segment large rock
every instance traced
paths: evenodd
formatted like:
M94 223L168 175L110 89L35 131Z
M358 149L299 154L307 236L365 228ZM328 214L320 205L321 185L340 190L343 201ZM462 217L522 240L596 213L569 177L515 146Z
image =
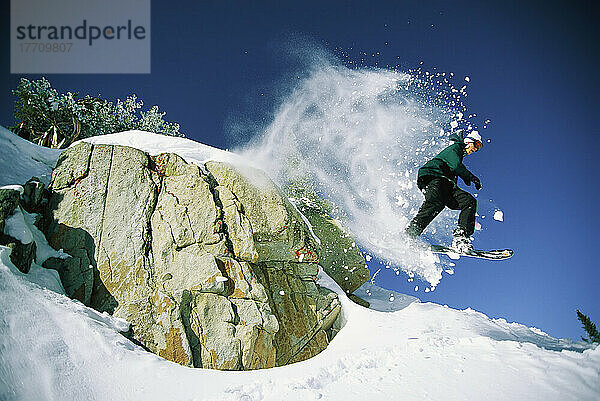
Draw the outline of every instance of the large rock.
M81 143L62 153L52 178L46 235L51 245L74 256L65 260L49 259L44 266L58 270L67 293L100 311L107 311L132 323L132 337L152 352L183 365L230 370L265 368L306 359L323 350L328 343L327 332L340 311L338 299L322 292L316 284L318 246L299 214L265 175L255 170L250 180L233 166L220 163L208 163L205 171L173 154L162 154L155 157L128 147Z
M276 317L280 324L280 330L275 337L278 350L276 362L278 366L300 361L316 355L327 346L328 342L326 331L330 320L334 320L340 312L339 302L336 296L330 298L321 292L315 283L315 279L318 272L318 265L312 264L289 262L272 262L261 264L262 269L258 271L261 281L269 283L267 294Z
M257 262L258 258L258 253L255 246L252 228L249 220L245 214L241 203L229 189L223 186L218 186L215 188L216 194L216 198L220 201L220 205L223 211L223 219L226 226L225 230L229 233L229 237L235 256L241 259L250 262Z
M314 231L321 241L320 264L328 275L334 279L347 294L351 294L363 284L370 280L370 274L364 258L354 239L353 235L347 231L339 221L312 208L306 207L302 207L302 212L309 221Z
M275 261L318 262L318 255L319 247L318 243L311 235L300 214L289 201L285 198L280 190L268 177L265 173L255 168L247 167L240 169L226 163L212 161L205 164L207 169L221 186L226 187L243 204L244 212L251 225L259 262Z

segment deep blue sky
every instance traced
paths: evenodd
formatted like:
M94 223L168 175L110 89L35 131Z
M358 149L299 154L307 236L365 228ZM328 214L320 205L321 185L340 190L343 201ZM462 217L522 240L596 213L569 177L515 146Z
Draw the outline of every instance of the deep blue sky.
M491 199L505 212L505 223L492 224L476 238L478 248L512 247L517 253L509 262L459 260L453 277L445 277L434 293L416 293L422 299L461 308L470 307L492 316L539 327L554 336L578 338L584 334L574 313L577 307L600 324L599 273L594 251L597 228L598 165L595 159L599 135L596 101L599 91L599 12L593 1L474 1L355 1L217 2L192 1L152 2L152 73L148 75L48 75L56 89L98 95L113 100L135 93L149 105L158 104L167 114L166 119L179 122L188 137L217 147L233 147L228 131L232 121L251 121L259 125L267 123L274 107L284 95L289 76L302 69L302 62L283 55L290 45L318 44L330 50L342 48L358 59L359 51L382 53L365 64L382 66L400 64L406 68L423 67L470 77L468 109L493 120L483 135L493 141L481 152L464 161L482 180L485 187L479 199ZM8 73L9 2L3 2L1 15L4 58L0 59L0 125L12 125L13 100L11 93L21 76ZM406 283L406 277L382 273L377 284L411 294L415 283Z

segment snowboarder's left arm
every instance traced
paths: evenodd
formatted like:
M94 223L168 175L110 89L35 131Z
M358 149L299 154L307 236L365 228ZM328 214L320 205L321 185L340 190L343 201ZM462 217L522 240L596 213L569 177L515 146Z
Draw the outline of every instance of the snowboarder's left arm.
M459 163L455 169L454 170L455 173L464 181L467 186L471 186L470 185L474 176L462 163Z
M464 181L467 186L470 186L472 182L473 183L474 183L477 190L481 189L481 183L480 179L473 174L461 163L459 163L455 170L454 170L457 175Z

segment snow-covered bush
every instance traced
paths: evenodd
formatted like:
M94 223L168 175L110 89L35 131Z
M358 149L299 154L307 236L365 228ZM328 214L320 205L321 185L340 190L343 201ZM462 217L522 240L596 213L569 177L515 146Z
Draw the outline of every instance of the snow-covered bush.
M22 77L17 89L12 92L16 96L15 107L15 117L19 123L12 128L13 132L39 145L55 148L64 148L77 139L129 130L141 130L173 136L185 136L179 132L179 124L164 121L165 112L159 112L158 106L154 106L146 111L142 111L143 102L133 94L127 97L124 101L117 99L115 103L97 97L87 96L78 99L78 94L69 92L62 94L52 87L49 81L43 77L35 82Z

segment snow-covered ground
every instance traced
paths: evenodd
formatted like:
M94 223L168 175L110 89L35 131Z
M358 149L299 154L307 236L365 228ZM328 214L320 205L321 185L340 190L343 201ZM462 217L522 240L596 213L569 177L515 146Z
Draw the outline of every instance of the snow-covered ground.
M319 283L337 292L342 303L345 325L324 352L311 359L284 367L246 372L229 372L186 368L164 360L137 347L118 332L127 328L127 322L94 311L64 296L55 272L34 265L30 274L22 274L10 263L8 247L0 247L0 400L254 400L487 400L600 400L600 347L553 338L537 329L488 317L473 310L457 310L431 303L421 303L413 298L385 290L368 283L361 288L361 295L379 310L367 309L352 303L329 277L321 273ZM15 153L0 159L0 186L23 184L31 175L48 174L48 164L59 154L29 144L0 128L0 150L11 143ZM104 137L106 141L165 152L174 151L190 161L231 156L192 141L134 132ZM46 255L52 253L32 225L32 216L19 211L8 221L6 230L21 238L35 240Z
M24 183L33 176L37 176L43 183L48 184L51 177L52 171L61 152L60 150L46 148L38 146L22 139L5 128L0 126L0 186L13 185L15 184L20 185Z

